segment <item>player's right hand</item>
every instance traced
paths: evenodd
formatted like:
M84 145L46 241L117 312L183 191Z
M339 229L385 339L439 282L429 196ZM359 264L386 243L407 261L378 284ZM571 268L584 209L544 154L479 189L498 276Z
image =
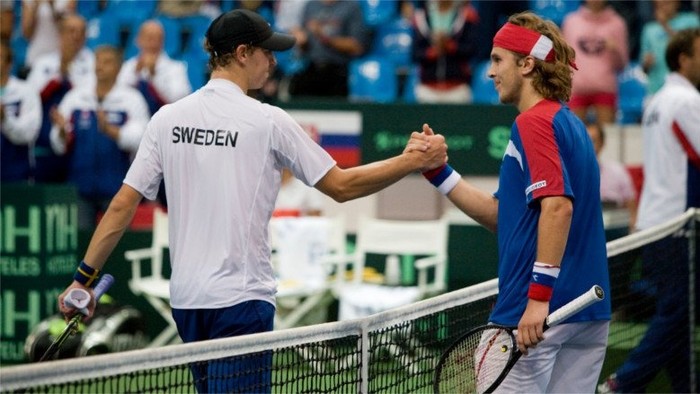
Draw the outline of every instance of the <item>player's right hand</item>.
M85 321L89 321L93 314L96 306L96 303L93 289L86 287L78 282L74 280L58 297L58 304L59 310L64 316L64 320L69 321L76 313L80 313L78 310L68 305L64 302L65 298L72 289L77 288L83 289L87 291L90 295L91 299L89 304L87 308L89 313L82 319Z

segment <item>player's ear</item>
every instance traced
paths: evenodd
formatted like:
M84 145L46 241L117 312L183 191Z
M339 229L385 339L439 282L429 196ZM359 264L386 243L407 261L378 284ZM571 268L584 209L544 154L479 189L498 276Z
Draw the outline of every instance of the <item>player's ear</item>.
M248 53L249 46L244 44L241 44L236 47L234 52L236 60L240 62L243 62L246 57L247 57Z
M527 75L533 71L535 67L536 62L534 57L530 56L525 56L520 60L519 65L521 69L521 73L524 75Z

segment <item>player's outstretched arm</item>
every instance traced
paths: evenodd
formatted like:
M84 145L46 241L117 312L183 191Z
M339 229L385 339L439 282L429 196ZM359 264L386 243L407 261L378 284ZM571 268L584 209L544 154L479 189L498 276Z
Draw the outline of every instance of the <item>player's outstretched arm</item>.
M447 195L448 199L459 209L484 227L493 232L497 231L498 200L494 196L479 189L466 181L461 179Z
M430 171L424 172L423 175L460 210L483 226L495 233L497 225L498 200L491 195L478 189L463 179L459 173L458 173L447 164ZM422 134L430 136L435 134L428 124L424 124Z
M329 171L314 187L339 202L343 202L375 193L387 187L413 172L430 170L446 163L447 159L447 147L443 136L439 135L424 136L420 133L414 132L408 142L405 150L400 155L384 160L346 169L342 169L336 166Z

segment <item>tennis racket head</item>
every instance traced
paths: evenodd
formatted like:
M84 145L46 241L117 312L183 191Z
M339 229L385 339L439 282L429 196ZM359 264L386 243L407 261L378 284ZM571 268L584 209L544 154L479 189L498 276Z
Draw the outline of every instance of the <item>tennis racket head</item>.
M502 380L501 376L507 372L507 368L517 356L518 352L515 337L513 333L514 328L497 325L486 325L475 328L461 337L446 350L441 357L436 368L434 386L435 393L482 393L493 390L493 386L498 384Z

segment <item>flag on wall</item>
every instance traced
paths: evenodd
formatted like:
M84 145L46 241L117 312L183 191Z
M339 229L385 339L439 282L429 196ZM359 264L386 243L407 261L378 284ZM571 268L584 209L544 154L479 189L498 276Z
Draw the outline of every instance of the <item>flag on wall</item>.
M344 168L356 166L361 164L361 152L362 114L358 111L326 111L304 110L289 110L288 113L335 159L339 167Z

